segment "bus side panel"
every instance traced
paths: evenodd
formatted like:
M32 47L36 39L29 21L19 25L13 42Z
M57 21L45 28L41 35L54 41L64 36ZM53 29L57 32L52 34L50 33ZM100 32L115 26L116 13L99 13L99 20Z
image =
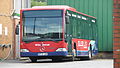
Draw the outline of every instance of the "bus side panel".
M75 49L76 52L76 56L88 56L88 51L90 50L90 46L91 46L92 54L93 55L97 54L98 49L96 45L96 42L92 40L78 39L72 39L72 44L74 48L72 49ZM75 48L75 47L76 47L77 48Z

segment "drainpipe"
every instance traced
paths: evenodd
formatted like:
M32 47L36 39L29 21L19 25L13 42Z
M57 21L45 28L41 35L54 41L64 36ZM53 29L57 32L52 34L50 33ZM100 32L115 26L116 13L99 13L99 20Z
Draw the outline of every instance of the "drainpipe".
M13 48L12 52L13 50L12 54L13 52L12 56L13 54L13 59L15 59L16 55L15 57L16 54L15 49L16 51L15 39L15 20L13 16L12 20L13 22L12 27L13 25L12 30L13 28L12 37L13 37L12 42L12 47L13 45L12 49ZM12 10L14 11L15 9L15 5L16 1L14 0L13 0L12 5ZM13 13L14 13L14 12L13 12Z

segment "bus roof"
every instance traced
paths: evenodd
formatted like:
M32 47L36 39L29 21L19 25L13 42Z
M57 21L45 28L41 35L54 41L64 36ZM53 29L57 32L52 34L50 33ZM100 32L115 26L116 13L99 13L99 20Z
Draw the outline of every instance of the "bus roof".
M68 10L81 14L89 17L96 18L94 17L89 15L76 11L76 9L65 5L51 5L47 6L35 6L31 8L23 9L22 8L23 12L25 10L44 10L42 9L46 10L53 9L54 10L55 9Z

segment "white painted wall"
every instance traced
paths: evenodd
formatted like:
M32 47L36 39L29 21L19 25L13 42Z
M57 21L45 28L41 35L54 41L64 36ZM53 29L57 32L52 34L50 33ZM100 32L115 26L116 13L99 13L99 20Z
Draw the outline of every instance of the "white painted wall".
M29 8L31 7L31 0L14 0L14 7L15 13L20 14L20 9ZM20 34L18 35L16 35L16 58L20 58ZM19 19L21 18L17 16L16 16L13 17ZM20 32L19 31L19 33L20 33Z
M16 13L20 14L20 9L26 8L30 8L31 6L31 0L14 0L14 7L15 13Z

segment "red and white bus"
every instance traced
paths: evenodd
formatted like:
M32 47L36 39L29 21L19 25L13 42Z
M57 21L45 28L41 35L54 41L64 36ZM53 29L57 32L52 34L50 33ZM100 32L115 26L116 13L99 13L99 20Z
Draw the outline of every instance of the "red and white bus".
M64 58L72 58L73 61L75 57L76 58L86 58L91 59L92 56L96 55L98 51L97 42L97 27L96 18L92 16L87 15L77 11L73 8L68 6L39 6L28 9L22 9L20 15L20 56L23 57L29 57L33 63L37 61L37 59L52 59L53 61L57 60L61 60Z

